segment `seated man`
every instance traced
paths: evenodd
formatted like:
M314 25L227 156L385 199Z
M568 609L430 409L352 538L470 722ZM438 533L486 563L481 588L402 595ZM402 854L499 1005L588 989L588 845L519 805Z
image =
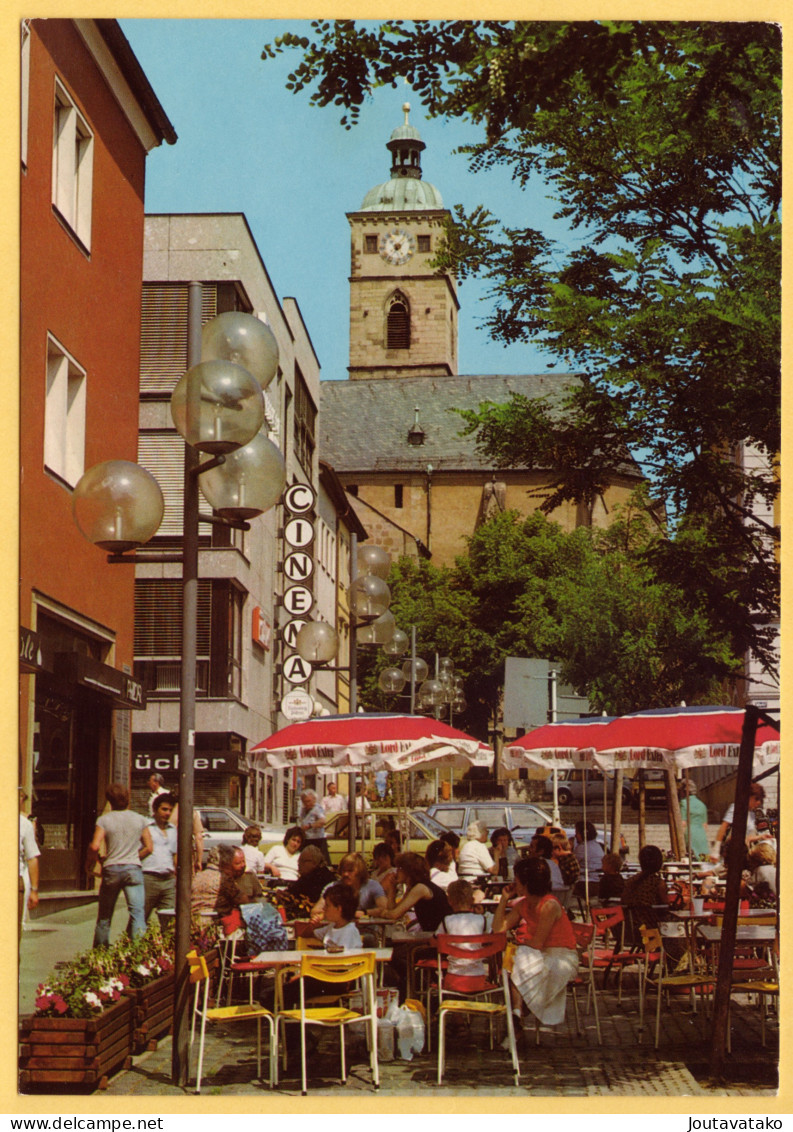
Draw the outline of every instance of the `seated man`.
M338 879L336 875L326 863L323 853L315 846L307 845L301 852L298 859L298 879L290 884L291 893L297 896L307 896L313 904L318 901L324 888Z

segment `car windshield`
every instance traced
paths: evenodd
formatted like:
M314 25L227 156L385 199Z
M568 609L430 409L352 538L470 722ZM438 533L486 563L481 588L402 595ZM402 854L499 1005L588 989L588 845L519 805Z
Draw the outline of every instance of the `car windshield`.
M426 829L430 833L434 835L437 840L443 833L447 832L448 827L443 825L432 817L424 812L420 812L415 815L417 819Z

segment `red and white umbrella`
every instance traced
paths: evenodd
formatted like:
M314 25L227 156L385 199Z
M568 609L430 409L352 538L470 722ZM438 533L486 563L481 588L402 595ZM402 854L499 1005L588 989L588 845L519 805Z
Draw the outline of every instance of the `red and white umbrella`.
M649 709L614 718L600 732L590 735L597 765L606 770L655 767L663 769L682 770L721 765L737 765L739 756L745 713L743 708L720 706L684 707ZM779 732L762 721L757 727L754 752L755 772L776 764L779 760L780 744Z
M511 770L524 768L528 766L545 768L549 771L592 768L595 764L594 755L596 741L613 717L598 716L543 724L508 744L502 750L502 764L505 769Z
M402 770L437 765L492 766L493 752L471 736L433 718L395 713L358 713L348 715L326 716L295 723L273 734L249 750L254 764L279 769L295 767L323 769L355 768L365 766L370 769Z

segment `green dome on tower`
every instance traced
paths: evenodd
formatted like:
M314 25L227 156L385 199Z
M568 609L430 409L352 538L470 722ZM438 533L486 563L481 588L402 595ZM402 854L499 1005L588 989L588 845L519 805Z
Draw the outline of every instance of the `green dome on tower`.
M360 211L402 211L443 209L442 196L435 186L421 179L420 155L425 146L416 127L410 125L408 119L410 104L404 103L405 122L393 131L387 146L392 155L391 180L373 187L365 196Z

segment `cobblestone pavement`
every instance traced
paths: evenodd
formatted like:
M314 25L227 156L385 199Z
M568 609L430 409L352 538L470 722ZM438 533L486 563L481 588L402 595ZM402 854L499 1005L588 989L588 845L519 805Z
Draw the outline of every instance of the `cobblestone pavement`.
M539 1045L535 1044L535 1030L525 1031L519 1039L521 1082L515 1087L508 1053L490 1049L486 1031L475 1026L459 1031L449 1043L450 1052L443 1087L436 1086L436 1047L410 1060L381 1061L381 1088L374 1094L365 1046L358 1038L347 1037L348 1077L346 1087L340 1084L338 1040L334 1032L323 1033L309 1060L309 1095L354 1095L363 1098L402 1096L514 1097L775 1097L778 1033L775 1021L768 1023L767 1048L761 1048L759 1017L755 1008L744 1004L733 1009L733 1051L727 1062L725 1083L708 1080L709 1021L690 1012L687 999L681 999L663 1012L660 1047L653 1049L654 1016L648 1020L640 1033L636 994L627 975L622 1004L610 990L600 995L603 1044L598 1046L593 1013L582 1014L583 1036L576 1035L572 1007L562 1027L541 1029ZM266 1080L256 1081L255 1024L207 1029L202 1096L270 1096ZM156 1049L135 1059L131 1068L115 1076L103 1096L183 1096L194 1091L171 1084L171 1041L166 1038ZM300 1096L300 1060L290 1058L287 1069L281 1073L275 1096ZM193 1083L197 1052L195 1048L191 1063Z

